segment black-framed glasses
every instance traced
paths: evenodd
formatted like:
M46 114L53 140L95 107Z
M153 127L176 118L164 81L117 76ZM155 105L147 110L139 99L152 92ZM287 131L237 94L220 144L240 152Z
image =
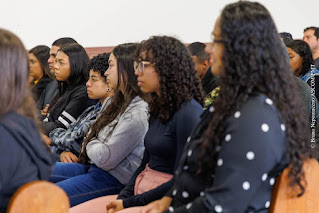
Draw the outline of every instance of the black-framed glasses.
M143 74L145 68L146 68L151 65L153 65L155 64L148 61L135 61L134 64L134 69L140 73L141 74Z

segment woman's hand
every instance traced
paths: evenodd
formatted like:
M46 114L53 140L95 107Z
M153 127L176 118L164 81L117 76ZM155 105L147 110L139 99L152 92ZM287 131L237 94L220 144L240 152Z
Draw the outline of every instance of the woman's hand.
M52 143L51 139L49 138L51 137L47 137L49 136L42 134L44 133L40 133L42 139L45 143L46 145L50 146Z
M60 160L61 162L70 163L74 163L72 162L77 163L78 161L78 157L74 154L71 152L63 151L60 155Z
M152 202L144 207L141 211L143 213L157 213L162 212L168 209L172 201L172 198L170 197L166 197L166 196L161 199L153 202Z
M41 115L43 116L47 116L48 112L49 104L47 104L45 108L41 110Z
M107 213L111 213L119 211L124 209L123 202L123 200L116 200L112 201L108 201L106 205L106 207Z

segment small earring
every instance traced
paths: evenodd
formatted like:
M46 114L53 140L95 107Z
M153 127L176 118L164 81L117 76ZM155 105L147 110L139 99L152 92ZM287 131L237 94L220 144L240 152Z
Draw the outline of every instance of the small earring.
M111 91L110 90L110 88L107 88L107 92Z

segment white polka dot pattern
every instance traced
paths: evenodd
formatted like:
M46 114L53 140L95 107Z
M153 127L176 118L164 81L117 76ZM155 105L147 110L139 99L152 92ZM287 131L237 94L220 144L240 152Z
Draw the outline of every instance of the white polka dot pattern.
M270 185L274 185L275 181L274 177L273 179L272 177L270 180Z
M223 164L223 160L221 159L220 158L217 162L218 167L219 166L222 166Z
M188 203L186 207L186 209L190 209L192 205L192 203Z
M241 115L242 114L238 111L236 112L235 112L234 116L235 118L239 118Z
M229 134L228 133L225 137L225 141L227 142L231 140L231 135Z
M222 206L218 205L215 206L215 210L217 213L221 213L223 210L222 211Z
M250 183L247 181L245 181L242 186L244 190L249 190L250 186Z
M272 105L273 103L273 101L271 99L267 98L266 101L267 104Z
M247 152L246 156L248 160L252 160L256 157L255 156L254 152L250 151L248 152Z
M210 112L214 112L214 107L212 105L209 109Z
M263 173L262 180L262 181L266 181L268 177L268 174L266 172L264 175Z
M263 132L268 132L269 130L269 126L266 124L262 124L261 128Z
M175 189L172 194L174 197L176 195L177 191L176 189Z
M268 208L269 208L270 204L270 202L268 200L265 204L265 207Z
M182 197L184 198L188 198L189 197L189 193L185 191L183 192L182 193Z
M281 124L281 130L284 131L286 130L286 128L284 124Z
M191 138L192 137L188 137L187 140L187 142L190 142Z

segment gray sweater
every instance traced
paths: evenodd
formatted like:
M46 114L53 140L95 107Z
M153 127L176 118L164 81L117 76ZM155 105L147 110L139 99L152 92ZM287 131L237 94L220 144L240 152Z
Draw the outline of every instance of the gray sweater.
M98 137L93 139L87 144L86 149L90 162L94 164L98 167L108 172L123 184L126 184L140 164L144 153L144 137L148 129L148 106L146 102L137 96L131 102L123 114L120 115L98 133ZM116 124L114 129L114 124Z

